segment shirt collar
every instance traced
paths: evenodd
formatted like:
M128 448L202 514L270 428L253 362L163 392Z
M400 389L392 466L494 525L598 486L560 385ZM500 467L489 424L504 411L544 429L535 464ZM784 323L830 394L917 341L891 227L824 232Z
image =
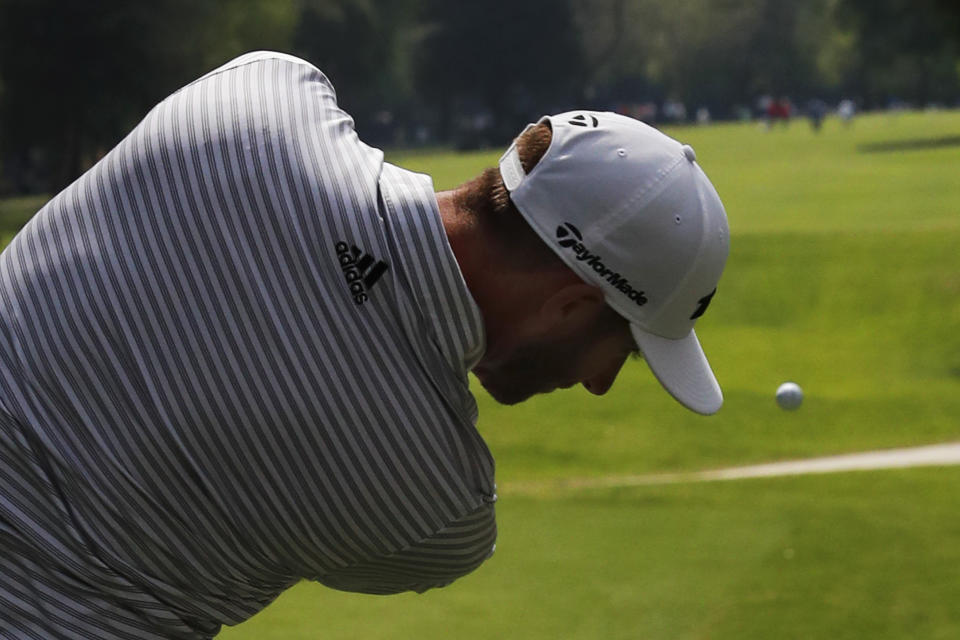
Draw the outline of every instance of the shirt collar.
M380 180L380 189L388 225L393 231L394 248L408 278L408 285L424 320L434 333L431 338L452 369L464 376L482 357L485 347L484 327L481 313L468 288L444 230L431 178L427 175L411 172L384 162Z

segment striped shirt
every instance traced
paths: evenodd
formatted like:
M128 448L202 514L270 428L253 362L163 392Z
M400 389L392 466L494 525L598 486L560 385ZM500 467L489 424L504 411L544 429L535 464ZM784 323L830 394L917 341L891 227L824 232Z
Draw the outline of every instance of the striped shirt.
M360 142L330 83L318 69L289 55L259 52L236 59L163 100L115 149L38 213L0 256L0 638L211 638L222 625L243 622L302 578L340 589L380 594L442 586L478 567L492 552L495 536L493 461L475 426L477 416L466 375L485 347L482 320L446 238L430 179L384 163L382 153Z

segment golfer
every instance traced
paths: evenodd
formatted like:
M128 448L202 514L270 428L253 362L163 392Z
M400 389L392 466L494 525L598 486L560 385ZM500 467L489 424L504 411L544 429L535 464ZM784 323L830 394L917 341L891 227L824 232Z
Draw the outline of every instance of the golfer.
M435 194L430 179L384 163L382 152L361 143L323 73L302 60L276 53L253 53L229 62L162 101L110 154L40 210L0 256L0 638L199 639L246 620L299 580L315 580L336 589L381 594L441 587L478 567L492 554L496 536L494 462L476 427L477 411L466 377L470 370L495 399L508 404L579 383L597 395L607 392L628 356L639 351L666 390L694 412L718 411L723 399L692 328L713 297L729 249L726 214L690 148L624 116L583 111L546 117L523 131L496 167L452 191Z

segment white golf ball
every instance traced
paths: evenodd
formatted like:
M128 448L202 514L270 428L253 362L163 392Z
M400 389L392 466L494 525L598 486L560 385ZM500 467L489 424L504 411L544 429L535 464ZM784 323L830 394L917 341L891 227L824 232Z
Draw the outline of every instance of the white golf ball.
M793 382L785 382L778 387L776 394L776 401L781 408L788 410L795 410L800 406L803 400L803 392L800 386Z

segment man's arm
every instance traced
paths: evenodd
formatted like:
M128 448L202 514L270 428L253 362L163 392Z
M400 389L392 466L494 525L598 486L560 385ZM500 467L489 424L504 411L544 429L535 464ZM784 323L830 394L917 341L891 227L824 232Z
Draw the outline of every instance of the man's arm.
M443 587L476 569L494 553L497 531L493 504L484 504L475 511L449 524L434 535L424 539L396 553L340 569L331 574L317 578L322 584L339 590L384 595L408 591L422 593L432 588Z

